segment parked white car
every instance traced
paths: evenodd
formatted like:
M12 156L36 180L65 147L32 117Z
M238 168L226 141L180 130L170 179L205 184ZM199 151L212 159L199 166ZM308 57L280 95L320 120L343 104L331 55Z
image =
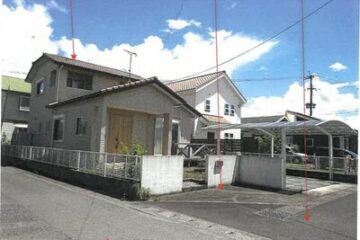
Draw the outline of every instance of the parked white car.
M305 158L307 155L303 153L298 152L295 148L288 146L286 146L286 153L289 157L291 161L291 163L303 163L305 162ZM309 162L309 160L311 159L307 158L307 162Z

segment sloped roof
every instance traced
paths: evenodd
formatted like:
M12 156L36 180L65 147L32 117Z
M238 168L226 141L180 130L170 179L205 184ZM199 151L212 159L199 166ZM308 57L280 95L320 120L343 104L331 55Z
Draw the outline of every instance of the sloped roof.
M179 101L186 108L193 113L198 116L201 116L202 114L192 107L182 98L177 94L156 78L150 78L148 79L144 79L137 81L127 83L106 88L99 91L78 97L70 99L60 102L56 102L48 104L47 107L52 108L65 105L84 100L91 98L99 97L102 96L113 93L124 91L138 87L150 84L155 84L171 95L173 97Z
M1 77L2 85L3 86L1 86L3 90L15 91L16 92L26 93L30 94L31 92L31 84L24 81L24 79L19 78L10 76L2 75Z
M213 123L217 123L218 121L218 116L214 115L203 114L203 117L209 122ZM225 117L219 116L219 117L219 122L222 123L231 123L224 118Z
M218 73L212 73L195 77L187 79L174 82L167 83L167 86L171 89L176 92L185 91L192 89L197 89L214 80L218 77L221 77L225 72L226 71L222 71Z
M85 69L103 73L112 75L120 77L129 77L129 73L127 72L112 68L99 65L79 60L75 60L65 57L57 55L47 53L43 53L43 55L34 62L32 67L29 72L28 76L36 63L41 59L45 57L57 63L63 64L66 65ZM132 79L136 80L145 79L138 75L132 74L130 75Z
M251 117L241 118L241 122L244 123L252 123L269 122L277 122L282 120L282 119L286 117L283 115L272 115L274 116L269 116Z
M285 115L287 116L289 114L302 118L308 120L322 120L318 118L317 118L307 115L305 115L301 113L289 110L286 110L286 111Z

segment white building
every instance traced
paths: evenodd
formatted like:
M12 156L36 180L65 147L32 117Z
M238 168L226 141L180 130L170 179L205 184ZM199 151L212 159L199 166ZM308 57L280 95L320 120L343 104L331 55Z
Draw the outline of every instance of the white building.
M241 108L246 102L246 100L239 90L226 73L225 71L222 71L217 74L213 73L179 81L168 83L167 86L185 99L187 103L203 114L203 116L195 119L193 134L193 138L200 139L213 139L217 137L215 131L211 132L208 132L201 130L204 126L217 124L218 119L218 108L217 93L219 92L219 109L220 123L230 123L234 124L241 123ZM241 139L241 134L240 130L225 130L220 133L220 138ZM217 79L218 79L219 90L217 92Z

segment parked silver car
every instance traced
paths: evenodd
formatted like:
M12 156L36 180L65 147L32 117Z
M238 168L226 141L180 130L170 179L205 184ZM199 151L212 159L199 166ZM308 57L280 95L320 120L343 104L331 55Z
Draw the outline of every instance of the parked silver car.
M307 155L303 153L298 152L295 148L288 146L286 146L286 153L290 159L291 161L289 162L294 163L304 163ZM309 163L310 158L307 158L307 163Z

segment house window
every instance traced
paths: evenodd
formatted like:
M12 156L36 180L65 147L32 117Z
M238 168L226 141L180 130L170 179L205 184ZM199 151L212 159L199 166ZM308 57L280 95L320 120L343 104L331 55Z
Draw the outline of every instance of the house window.
M54 127L53 136L53 140L58 141L62 141L64 137L64 117L62 116L56 116L54 120Z
M306 146L309 147L313 147L314 145L314 139L312 138L307 138L306 141Z
M205 103L205 107L204 111L206 112L210 112L210 100L206 100Z
M30 109L29 110L30 104L30 98L26 96L20 96L19 99L19 111L29 111Z
M163 134L164 122L164 118L162 117L156 117L155 124L154 142L154 154L162 154L163 146Z
M36 87L36 93L39 95L44 93L44 90L45 84L44 80L39 80L38 82L37 80Z
M235 115L235 106L233 105L231 105L230 111L230 115L233 116Z
M67 87L77 88L79 89L92 90L92 76L78 73L72 72L68 72L67 85Z
M86 130L86 126L85 121L82 117L77 117L76 120L76 128L75 132L76 130L75 134L78 135L84 135Z
M224 135L225 139L233 139L234 137L233 133L225 133Z
M207 139L215 139L215 133L213 132L207 132Z
M57 71L56 70L52 70L54 71L51 71L50 75L50 79L49 84L51 86L55 86L56 80L56 75Z
M229 115L229 104L225 104L224 109L224 115Z

